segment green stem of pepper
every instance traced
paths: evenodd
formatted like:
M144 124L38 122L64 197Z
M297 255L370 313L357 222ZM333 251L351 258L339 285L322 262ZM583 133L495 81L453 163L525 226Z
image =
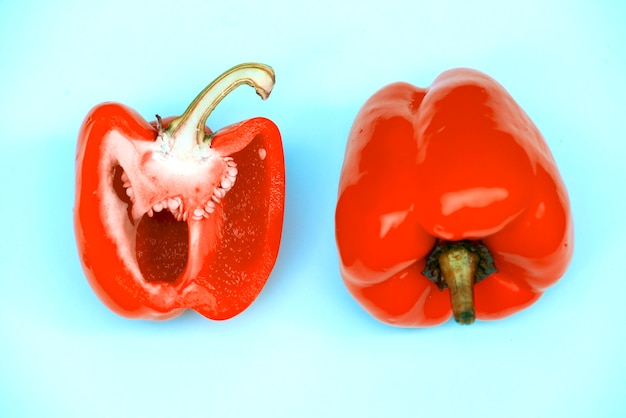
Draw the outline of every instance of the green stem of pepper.
M476 270L479 261L479 257L475 254L462 246L456 246L442 252L438 260L442 275L450 291L451 303L455 320L460 324L473 324L475 317L473 287Z
M245 63L236 66L226 71L205 88L193 101L181 116L171 121L167 129L163 134L163 139L168 142L168 148L176 148L181 152L186 152L197 147L203 148L205 141L205 127L208 117L224 97L240 85L247 84L254 88L259 96L264 100L268 98L275 82L275 77L273 69L267 65L256 63Z
M495 267L492 255L489 250L481 241L468 240L460 241L438 241L433 248L427 258L425 267L422 274L436 285L442 291L446 288L450 288L450 294L455 320L462 324L471 324L475 320L473 290L473 286L499 270Z

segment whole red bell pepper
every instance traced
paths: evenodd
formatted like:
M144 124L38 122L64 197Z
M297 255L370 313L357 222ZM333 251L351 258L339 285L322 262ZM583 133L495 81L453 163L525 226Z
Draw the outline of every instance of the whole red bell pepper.
M369 313L382 322L405 327L433 326L448 321L452 311L457 322L468 324L477 319L486 320L503 318L529 306L564 274L573 253L573 228L567 192L550 151L538 129L503 87L485 74L469 69L455 69L442 73L427 90L404 83L392 84L375 93L360 110L350 132L340 179L336 216L336 234L342 278L348 290Z
M169 319L190 308L211 319L227 319L243 311L253 302L264 286L275 263L280 243L283 217L285 181L284 159L280 133L275 124L266 118L253 118L213 132L204 126L208 116L222 98L237 86L245 83L253 86L262 98L268 98L274 83L274 73L270 67L259 64L242 64L224 73L200 93L180 117L160 119L150 124L130 108L117 103L105 103L97 106L86 116L78 138L76 164L76 190L74 220L76 240L84 271L95 292L107 306L120 315L131 318Z

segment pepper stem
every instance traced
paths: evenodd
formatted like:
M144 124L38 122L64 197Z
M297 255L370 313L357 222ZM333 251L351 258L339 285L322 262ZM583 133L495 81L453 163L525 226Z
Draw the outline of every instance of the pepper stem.
M479 260L479 256L462 246L456 246L442 252L438 259L442 275L450 291L450 295L454 318L458 324L472 324L475 319L474 301L473 288L476 269Z
M264 100L268 98L275 82L275 75L273 69L267 65L256 63L245 63L236 66L223 73L211 83L198 95L181 116L171 121L167 130L167 136L178 143L177 147L189 149L204 142L206 121L211 113L225 96L242 84L247 84L255 88L256 92Z

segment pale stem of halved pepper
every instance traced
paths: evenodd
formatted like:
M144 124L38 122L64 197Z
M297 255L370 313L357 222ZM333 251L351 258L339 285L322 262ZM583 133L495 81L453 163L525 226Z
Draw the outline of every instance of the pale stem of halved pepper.
M171 121L165 133L168 139L172 141L170 148L175 146L180 150L190 150L197 146L202 146L205 141L205 127L208 117L224 97L240 85L245 84L252 86L263 100L269 97L275 82L275 75L273 69L267 65L256 63L244 63L229 69L218 77L201 92L197 96L181 116Z

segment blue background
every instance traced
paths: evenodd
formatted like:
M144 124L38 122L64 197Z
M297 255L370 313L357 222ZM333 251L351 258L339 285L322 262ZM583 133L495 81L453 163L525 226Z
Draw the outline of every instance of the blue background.
M621 1L413 1L343 2L335 0L308 2L266 1L68 1L0 1L0 197L0 260L0 417L82 417L346 417L449 417L626 417L626 353L624 245L625 182L626 6ZM437 328L406 330L382 325L365 314L343 287L338 271L333 222L337 186L347 134L355 114L366 99L383 85L400 80L427 87L442 70L465 65L484 71L502 83L529 114L546 137L568 186L576 227L576 253L567 275L531 308L508 319L462 327L451 322ZM246 86L226 98L207 122L214 129L260 114L274 120L282 130L287 168L287 192L283 242L274 272L257 301L241 315L226 322L212 322L191 311L169 322L132 321L114 315L99 302L84 279L75 248L72 222L75 142L83 117L94 104L111 100L128 104L150 121L154 114L178 115L204 86L224 70L247 60L273 65L278 81L270 100L263 102Z

